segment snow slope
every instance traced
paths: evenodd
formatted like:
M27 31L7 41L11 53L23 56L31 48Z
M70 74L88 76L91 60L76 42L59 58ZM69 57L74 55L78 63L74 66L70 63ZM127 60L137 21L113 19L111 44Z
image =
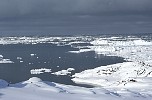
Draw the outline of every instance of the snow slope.
M96 88L87 88L72 86L59 84L51 82L45 82L38 78L34 77L27 80L27 81L15 84L9 84L9 86L8 87L8 83L2 80L0 80L0 100L71 100L69 99L74 100L111 100L144 100L142 99L150 100L151 98L151 93L149 90L148 94L146 94L144 92L141 94L130 90L124 89L123 89L120 91L119 91L115 89L111 90L112 89Z

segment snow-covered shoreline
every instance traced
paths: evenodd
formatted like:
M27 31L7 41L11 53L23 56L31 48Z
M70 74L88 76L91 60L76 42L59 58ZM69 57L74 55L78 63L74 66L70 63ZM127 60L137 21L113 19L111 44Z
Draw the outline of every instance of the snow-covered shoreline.
M108 83L112 85L113 81L105 81L110 79L107 79L113 77L123 76L123 78L114 80L116 79L111 79L116 81L113 83L117 83L116 82L120 83L120 81L124 81L129 80L132 76L134 80L134 78L143 77L151 77L152 65L152 42L147 41L135 38L131 39L126 39L125 41L119 40L114 40L102 38L98 38L90 43L93 44L93 46L88 46L89 49L90 47L90 51L95 51L96 54L103 54L107 56L109 55L112 56L116 56L123 57L127 62L122 63L98 67L98 68L87 70L80 73L76 73L76 74L72 76L74 77L72 80L77 83L90 84L98 85L103 86L107 85ZM141 75L137 75L140 74L141 72ZM81 48L80 51L82 51ZM84 52L86 51L84 50L83 50Z
M152 83L152 81L150 84L146 83L148 84L143 83L145 84L139 83L142 81L138 79L150 78L152 77L152 65L148 64L144 64L143 62L125 62L123 63L115 64L106 66L102 66L94 69L86 70L80 73L75 73L77 74L73 75L74 78L72 80L77 83L90 84L97 86L108 87L121 87L128 88L126 87L131 85L129 84L135 84L137 83L139 85L145 85L143 84L150 86Z
M8 84L5 80L0 80L0 99L3 100L31 100L29 99L36 100L59 100L63 99L82 100L112 100L151 100L152 96L152 41L147 41L140 38L134 37L128 37L130 36L124 38L120 37L89 37L48 37L36 38L24 37L16 38L18 37L10 38L0 38L0 44L6 45L9 44L16 44L21 43L26 44L49 43L55 44L59 46L64 45L69 45L73 46L73 44L82 43L90 43L90 45L74 45L74 47L80 49L77 51L69 51L69 53L81 53L85 52L94 51L98 55L103 54L107 56L116 56L123 57L127 62L120 63L104 66L99 66L98 68L85 70L72 76L73 78L72 80L76 83L92 85L97 86L93 88L89 88L74 86L59 84L58 83L42 81L41 79L34 77L26 81L14 84ZM51 72L51 69L32 69L31 73L39 74L43 72ZM59 75L66 75L71 73L69 72L75 69L66 70L62 70L54 73L54 74Z

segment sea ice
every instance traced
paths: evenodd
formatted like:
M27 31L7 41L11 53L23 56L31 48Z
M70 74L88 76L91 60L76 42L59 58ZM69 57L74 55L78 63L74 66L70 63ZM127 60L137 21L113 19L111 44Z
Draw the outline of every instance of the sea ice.
M70 99L75 100L102 100L100 99L107 100L151 100L152 96L152 50L152 41L148 41L135 37L130 36L126 37L104 37L82 36L77 37L6 37L0 37L0 44L16 44L20 43L25 44L50 43L55 44L73 45L73 43L78 43L83 42L93 44L89 46L79 46L79 51L73 51L70 53L79 53L83 52L94 51L98 55L102 54L123 57L127 62L103 66L99 66L98 68L86 70L76 74L72 76L74 82L81 84L87 84L97 86L93 88L87 88L75 86L65 85L52 82L47 82L35 77L23 82L18 83L14 84L8 84L5 80L0 80L0 99L3 100L59 100L63 99L64 100ZM66 75L70 74L74 69L69 67L69 69L51 73L57 75ZM51 69L45 69L35 69L31 70L31 73L40 74L44 72L51 72ZM4 60L2 55L0 56L1 62L11 61L9 60ZM89 49L82 49L87 48Z
M30 54L31 56L35 56L37 54Z
M15 63L9 59L0 59L0 63Z
M70 73L76 69L73 68L68 68L67 70L63 70L52 73L50 73L58 76L61 75L67 75L72 74Z
M17 57L18 60L22 60L22 58L21 57Z
M9 59L4 59L3 55L0 55L0 63L15 63Z
M92 51L96 51L94 52L98 55L102 54L106 55L122 57L127 61L123 63L109 65L105 66L101 66L97 68L93 69L86 70L76 74L72 76L73 78L72 80L77 83L82 84L87 84L97 86L101 86L105 88L122 88L131 89L136 92L142 91L142 89L144 89L148 91L149 88L152 84L151 78L152 76L152 41L148 41L142 40L139 38L131 37L127 37L129 38L125 38L125 40L118 39L118 40L114 38L114 41L113 38L96 38L92 41L90 43L94 45L92 46L86 46L91 49L89 50Z
M46 73L50 73L51 71L51 69L42 68L40 69L33 69L30 71L32 75L33 74L39 74Z

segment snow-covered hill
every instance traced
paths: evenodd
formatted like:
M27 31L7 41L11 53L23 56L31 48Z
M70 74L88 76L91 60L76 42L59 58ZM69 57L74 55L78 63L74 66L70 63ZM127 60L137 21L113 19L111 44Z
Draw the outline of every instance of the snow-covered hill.
M141 89L143 89L143 91L134 91L127 89L105 89L101 87L97 88L87 88L72 86L68 85L64 85L51 82L46 82L41 80L41 79L34 77L27 80L27 81L15 84L9 84L3 80L0 80L0 100L102 100L141 100L145 99L147 100L151 100L152 93L150 89L146 89L146 93L144 90L145 89L141 87Z

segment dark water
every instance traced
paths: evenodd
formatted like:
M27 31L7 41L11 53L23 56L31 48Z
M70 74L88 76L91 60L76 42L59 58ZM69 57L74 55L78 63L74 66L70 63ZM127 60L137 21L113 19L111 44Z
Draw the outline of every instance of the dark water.
M28 44L16 44L4 45L0 45L0 54L4 56L4 58L8 58L15 63L7 64L0 64L0 79L3 79L11 83L16 83L18 82L27 80L32 77L38 77L45 81L51 81L59 83L74 85L77 85L70 80L72 78L69 76L59 76L53 75L50 73L45 73L36 75L32 75L30 72L31 69L36 69L43 68L52 69L52 72L54 72L69 68L76 68L74 69L76 70L71 73L80 72L87 69L98 67L98 66L111 64L124 62L123 58L106 56L100 55L100 57L96 57L96 56L95 52L89 52L77 54L68 53L68 51L77 50L79 49L74 48L70 47L72 46L57 46L53 44L44 43L42 44L34 44L36 45ZM21 57L23 61L24 62L20 62L20 60L16 57ZM35 56L31 56L30 54L36 54ZM61 67L56 67L59 66Z

